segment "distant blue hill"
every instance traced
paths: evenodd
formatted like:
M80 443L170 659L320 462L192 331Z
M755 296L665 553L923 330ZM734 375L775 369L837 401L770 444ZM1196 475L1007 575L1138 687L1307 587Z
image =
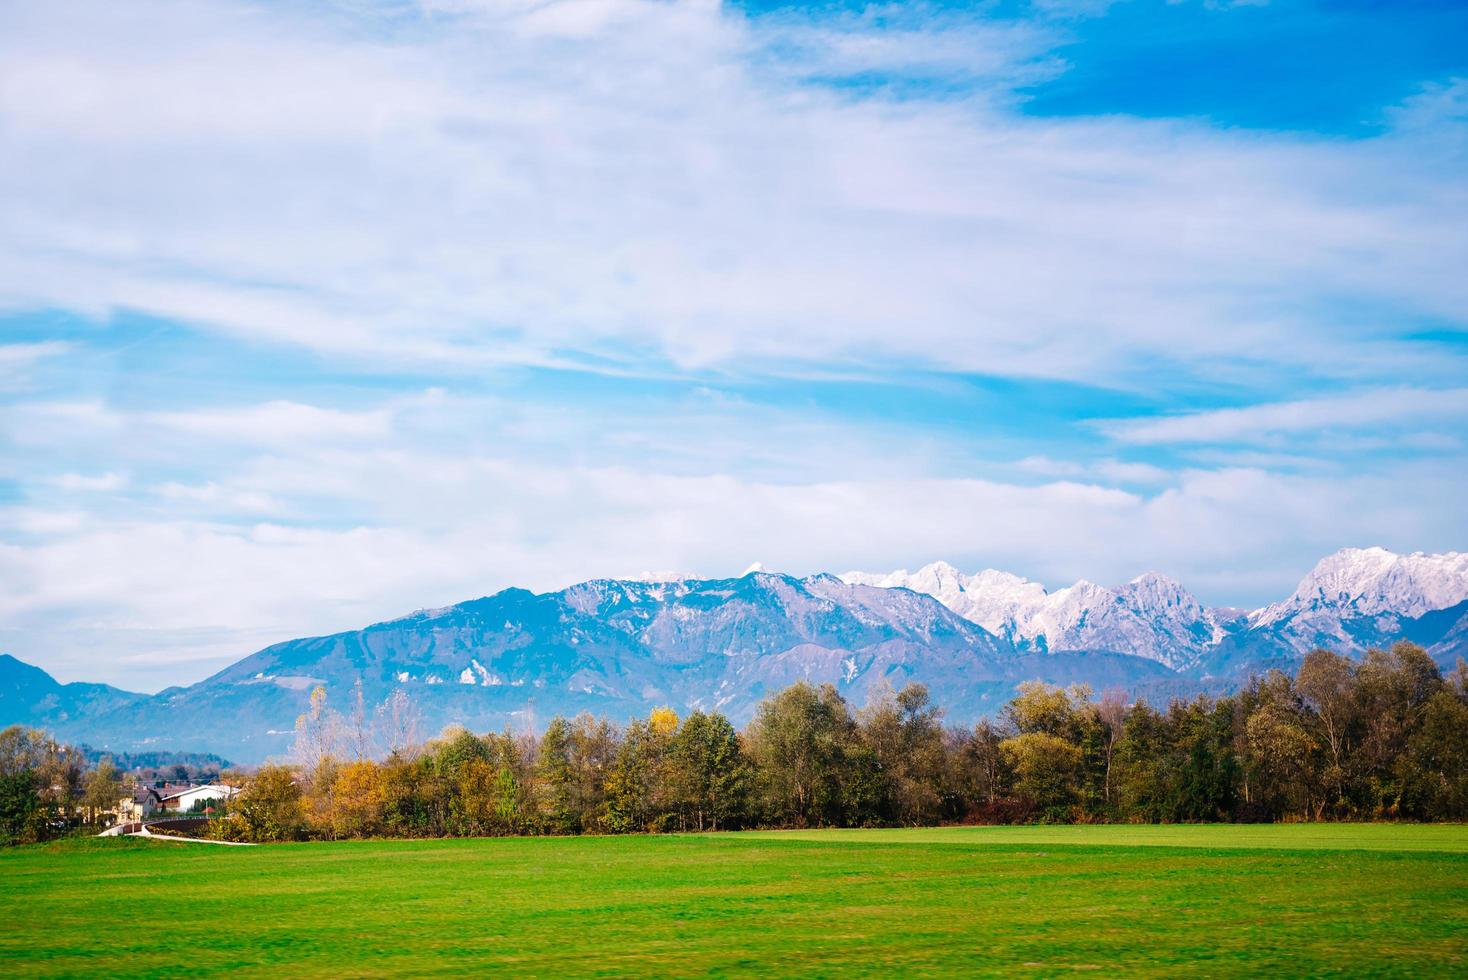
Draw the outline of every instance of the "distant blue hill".
M148 695L124 691L104 684L86 683L61 684L43 670L5 654L0 654L0 728L16 723L51 729L69 728L119 709L148 702Z

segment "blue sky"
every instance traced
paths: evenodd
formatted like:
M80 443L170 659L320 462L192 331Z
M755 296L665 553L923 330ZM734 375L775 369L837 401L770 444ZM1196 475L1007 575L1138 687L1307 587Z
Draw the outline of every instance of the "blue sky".
M794 572L911 567L936 559L1014 571L1058 587L1081 577L1114 584L1153 568L1181 579L1206 602L1250 607L1283 595L1320 555L1347 545L1438 551L1464 548L1468 342L1468 7L1447 3L1069 2L864 6L574 0L299 6L201 2L8 6L0 23L0 647L72 679L102 679L143 689L194 680L273 639L336 630L517 585L552 589L586 577L660 572L735 575L753 560Z

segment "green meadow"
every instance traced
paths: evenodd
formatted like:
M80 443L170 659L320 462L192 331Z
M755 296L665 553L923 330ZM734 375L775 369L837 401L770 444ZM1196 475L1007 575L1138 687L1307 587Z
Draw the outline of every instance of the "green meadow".
M0 851L0 976L197 975L351 976L498 973L519 976L889 976L1062 975L1083 971L1133 975L1468 975L1468 827L1457 825L1316 825L1247 826L1093 826L743 833L710 835L343 842L231 847L136 840L74 840Z

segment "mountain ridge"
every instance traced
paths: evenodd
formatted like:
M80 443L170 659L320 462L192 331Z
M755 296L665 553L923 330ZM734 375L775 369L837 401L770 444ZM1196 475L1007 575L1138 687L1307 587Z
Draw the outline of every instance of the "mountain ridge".
M311 689L321 684L340 709L360 682L368 707L405 691L422 710L425 737L449 722L482 729L543 724L550 716L586 710L622 719L665 703L680 711L719 710L742 723L763 697L795 681L829 682L858 704L881 685L926 682L954 723L969 723L996 711L1023 679L1119 688L1155 700L1236 689L1252 673L1297 662L1317 636L1348 653L1403 637L1423 643L1444 666L1468 650L1468 565L1457 556L1389 556L1352 548L1321 560L1291 597L1264 609L1296 604L1266 624L1258 614L1206 608L1176 580L1150 572L1112 589L1085 581L1051 592L1018 576L992 570L966 575L945 562L915 572L787 575L754 569L735 579L593 580L543 594L516 588L344 632L273 643L193 685L147 697L97 685L59 685L42 671L9 658L10 671L25 680L7 700L9 720L38 724L99 747L215 751L248 763L284 752Z

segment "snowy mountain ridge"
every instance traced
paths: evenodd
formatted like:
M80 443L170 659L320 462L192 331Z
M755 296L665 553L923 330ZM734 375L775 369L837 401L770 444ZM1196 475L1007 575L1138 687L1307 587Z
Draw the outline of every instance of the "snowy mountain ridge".
M1152 571L1121 586L1110 588L1083 580L1052 592L1039 583L992 568L969 575L942 560L910 573L905 569L890 573L847 572L842 581L885 588L905 588L932 596L950 609L1024 651L1114 650L1145 657L1179 670L1194 666L1220 645L1245 633L1302 652L1318 644L1358 648L1399 627L1401 621L1468 601L1468 553L1400 555L1377 547L1343 549L1320 560L1289 598L1241 616L1233 610L1207 608L1177 581Z

